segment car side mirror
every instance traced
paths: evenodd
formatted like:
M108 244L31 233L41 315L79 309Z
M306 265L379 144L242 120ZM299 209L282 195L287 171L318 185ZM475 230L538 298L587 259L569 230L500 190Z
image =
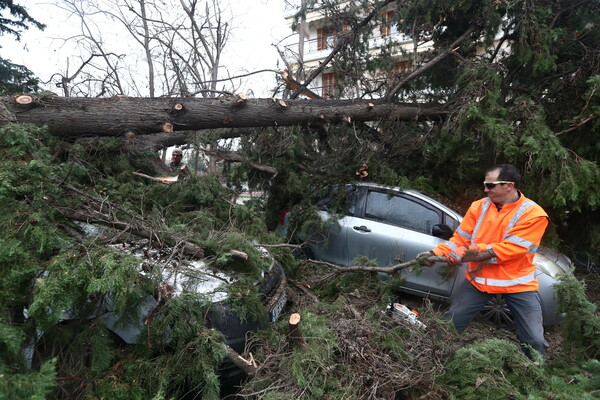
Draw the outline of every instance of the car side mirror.
M432 235L439 238L446 240L449 240L453 235L453 230L448 225L442 224L437 224L433 226L432 231Z

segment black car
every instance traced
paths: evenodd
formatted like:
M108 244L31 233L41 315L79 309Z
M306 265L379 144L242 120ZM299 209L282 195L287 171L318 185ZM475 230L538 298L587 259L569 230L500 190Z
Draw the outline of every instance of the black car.
M199 308L209 303L205 317L205 327L216 329L224 335L227 345L240 354L244 353L249 332L254 332L263 327L265 321L275 322L281 314L286 304L286 276L283 268L264 248L257 248L254 257L260 257L267 266L261 276L255 283L259 298L264 310L264 315L254 319L250 316L240 317L232 305L230 298L230 288L238 279L234 274L221 272L211 267L210 262L206 260L184 260L173 258L167 249L157 250L149 248L147 239L138 241L109 245L115 250L136 256L140 259L139 272L141 279L159 271L162 278L158 291L151 293L126 309L116 310L111 293L87 302L91 307L69 308L63 312L61 320L57 326L45 332L38 332L37 339L29 344L23 351L25 357L34 368L43 362L60 354L69 344L60 338L61 327L71 323L86 324L103 324L113 335L114 340L122 347L139 344L146 344L142 339L146 340L144 333L147 329L146 324L157 308L164 304L165 296L179 296L185 294L198 294L202 304L198 303ZM226 358L220 366L220 379L224 387L231 386L245 377L244 372Z

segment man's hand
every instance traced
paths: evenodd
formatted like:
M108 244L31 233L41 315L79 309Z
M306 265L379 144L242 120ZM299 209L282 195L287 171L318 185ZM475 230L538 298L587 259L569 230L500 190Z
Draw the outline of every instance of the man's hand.
M476 261L480 261L491 258L495 255L492 249L487 249L485 245L473 245L466 247L467 246L462 246L456 249L447 256L448 262L453 265L459 265L463 262Z
M431 257L435 257L435 255L432 251L428 251L417 254L415 258L415 260L422 266L426 267L430 267L436 262L430 260Z
M460 265L462 262L462 258L464 257L468 250L468 248L464 246L461 246L449 253L447 257L448 262L453 265Z

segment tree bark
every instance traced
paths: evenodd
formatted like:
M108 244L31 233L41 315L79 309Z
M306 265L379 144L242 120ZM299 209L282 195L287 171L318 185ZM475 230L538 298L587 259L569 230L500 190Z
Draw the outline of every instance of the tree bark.
M255 375L258 368L257 367L253 359L249 360L245 359L231 347L225 344L222 344L227 352L229 358L232 362L235 365L243 371L248 375L251 376Z
M288 323L289 329L289 342L292 347L306 348L308 345L305 339L302 335L299 325L301 321L301 314L295 313L290 316Z
M240 105L232 97L222 98L135 98L124 97L102 98L83 98L51 96L38 97L31 95L32 101L26 104L18 104L13 97L0 97L0 103L13 115L18 123L29 123L48 126L51 134L60 137L119 136L132 132L136 135L163 132L166 127L175 131L226 128L284 126L331 123L372 121L387 118L398 120L422 120L443 118L447 113L442 106L433 104L387 103L382 100L298 100L250 99ZM0 125L10 122L3 120Z

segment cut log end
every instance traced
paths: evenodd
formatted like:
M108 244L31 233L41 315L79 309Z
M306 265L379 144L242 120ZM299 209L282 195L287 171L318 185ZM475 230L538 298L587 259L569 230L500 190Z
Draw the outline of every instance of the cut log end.
M289 319L289 324L292 325L298 325L301 321L301 314L297 313L295 313L291 315Z
M167 122L163 124L162 127L163 132L168 133L172 133L174 132L174 128L173 124Z
M184 108L183 104L178 103L173 106L173 110L178 111L180 111L184 109Z
M34 98L28 95L20 95L15 98L16 103L21 104L23 105L32 103Z
M288 323L289 331L289 342L290 346L295 347L304 348L309 347L305 339L302 335L299 325L301 321L301 316L299 313L295 313L290 316Z
M230 252L232 255L236 257L244 260L248 260L248 254L242 251L232 249Z
M247 97L246 95L242 93L238 93L235 97L234 100L235 104L239 106L244 105L247 101Z

